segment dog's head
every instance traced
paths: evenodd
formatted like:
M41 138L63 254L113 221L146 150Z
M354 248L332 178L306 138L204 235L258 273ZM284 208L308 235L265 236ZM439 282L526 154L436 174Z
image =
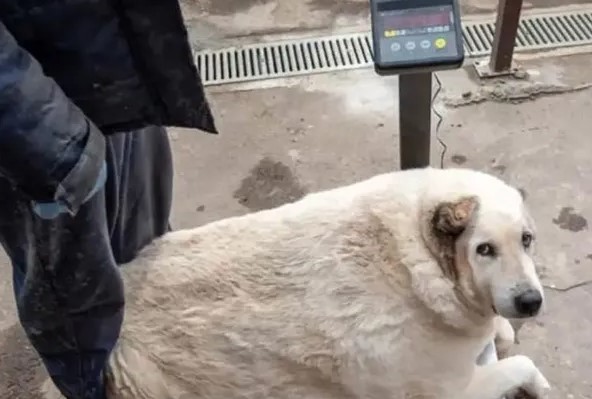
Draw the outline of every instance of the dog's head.
M429 228L431 232L429 239L444 271L455 283L460 295L484 312L492 311L506 318L525 318L537 315L543 304L543 290L534 265L533 254L535 239L535 226L524 204L523 196L516 189L503 185L504 192L498 192L499 197L472 195L457 198L452 201L438 203L433 210Z

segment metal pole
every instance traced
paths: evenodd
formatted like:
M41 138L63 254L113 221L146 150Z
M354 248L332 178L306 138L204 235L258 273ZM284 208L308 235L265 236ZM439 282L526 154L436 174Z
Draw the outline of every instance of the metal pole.
M511 69L514 49L523 1L524 0L499 0L494 41L489 65L490 71L496 73L506 71Z
M430 162L431 116L432 74L428 73L406 74L399 75L399 97L400 169L420 168L429 166Z

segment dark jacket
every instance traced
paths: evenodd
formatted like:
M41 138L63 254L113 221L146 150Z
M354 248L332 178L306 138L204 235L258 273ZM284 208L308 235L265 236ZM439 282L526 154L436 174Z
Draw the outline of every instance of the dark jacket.
M39 201L59 201L74 214L93 187L104 156L103 134L155 125L197 128L212 133L216 132L213 120L191 52L178 3L171 0L0 0L0 174L33 199Z

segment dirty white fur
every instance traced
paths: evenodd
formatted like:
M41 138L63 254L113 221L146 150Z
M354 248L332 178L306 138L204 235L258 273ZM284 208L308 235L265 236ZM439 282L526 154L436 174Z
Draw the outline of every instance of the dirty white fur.
M548 389L547 381L528 358L518 355L481 368L474 365L478 355L495 334L494 300L510 301L508 288L513 281L539 284L528 254L512 257L517 263L487 265L498 270L475 270L482 266L472 255L474 238L484 239L489 234L511 243L512 233L532 225L519 192L493 177L475 171L426 169L384 174L356 184L307 196L298 202L267 211L222 220L195 229L173 232L151 244L132 262L122 267L127 293L126 315L121 338L109 362L108 399L411 399L497 399L520 386L538 398ZM454 243L456 253L452 267L456 277L448 275L433 234L433 216L437 206L470 197L479 205L467 213L467 229ZM511 254L521 248L504 243Z

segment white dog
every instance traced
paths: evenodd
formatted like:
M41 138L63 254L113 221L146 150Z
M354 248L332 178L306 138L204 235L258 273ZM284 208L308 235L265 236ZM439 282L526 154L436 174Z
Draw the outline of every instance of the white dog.
M127 289L126 319L120 340L110 360L107 376L109 399L429 399L496 399L520 389L537 398L543 398L550 385L528 357L516 355L486 366L476 366L477 356L494 337L497 325L507 326L506 318L534 317L543 305L543 291L532 260L535 230L519 192L490 175L462 169L422 169L381 175L353 185L310 195L295 203L270 210L218 221L195 229L170 233L144 250L136 260L122 267Z

